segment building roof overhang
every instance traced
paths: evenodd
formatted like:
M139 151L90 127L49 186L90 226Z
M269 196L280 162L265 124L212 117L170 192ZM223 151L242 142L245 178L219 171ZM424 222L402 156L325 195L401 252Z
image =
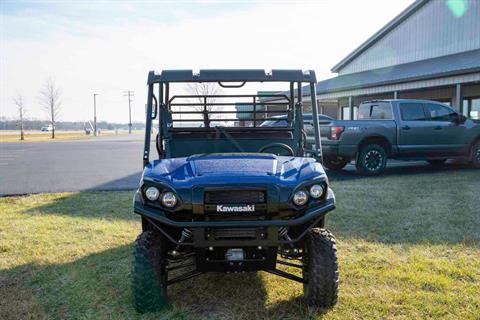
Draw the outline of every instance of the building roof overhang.
M438 78L447 76L471 73L480 71L480 49L445 56L428 59L371 70L355 73L343 75L321 81L317 83L317 94L327 93L355 89L420 80Z

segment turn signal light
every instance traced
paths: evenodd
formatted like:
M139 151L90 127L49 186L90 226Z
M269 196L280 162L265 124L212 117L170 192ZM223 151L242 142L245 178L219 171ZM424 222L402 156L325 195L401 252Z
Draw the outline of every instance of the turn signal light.
M341 135L343 132L345 127L343 126L332 126L331 129L331 140L339 140Z

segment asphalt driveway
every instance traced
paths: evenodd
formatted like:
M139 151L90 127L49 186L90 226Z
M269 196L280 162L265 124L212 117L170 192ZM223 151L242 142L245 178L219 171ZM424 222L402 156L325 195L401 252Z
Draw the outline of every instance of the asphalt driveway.
M142 169L143 135L133 135L100 137L93 139L65 141L10 143L0 144L0 195L7 195L52 192L93 190L110 190L133 189L137 187L141 174ZM433 167L422 161L412 162L390 161L385 175L404 174L411 174L449 170L459 170L464 169L465 165L455 164L447 164L441 167ZM329 178L333 180L356 179L363 178L356 174L354 166L350 163L345 169L339 172L328 172ZM156 151L152 150L152 155L156 156Z
M135 188L138 184L142 170L143 136L136 134L129 136L110 136L81 140L44 142L4 143L0 145L0 195L89 190L114 190Z

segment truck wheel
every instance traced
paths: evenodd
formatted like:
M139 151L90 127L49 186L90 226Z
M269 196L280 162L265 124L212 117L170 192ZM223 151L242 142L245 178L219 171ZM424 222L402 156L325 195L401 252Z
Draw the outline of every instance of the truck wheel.
M304 285L304 296L308 305L325 308L331 307L335 305L337 301L339 277L335 238L328 230L319 228L314 228L306 235L306 252L304 257L303 278L307 281Z
M323 166L331 170L340 170L344 168L348 163L348 161L335 159L325 159L323 163Z
M472 156L471 161L474 167L479 168L480 168L480 141L477 141L472 147L472 152L471 150Z
M364 175L374 176L382 173L386 167L387 159L387 155L385 149L381 146L377 144L370 144L362 148L359 153L356 164L357 171Z
M131 274L133 301L134 308L141 313L157 311L168 306L167 291L166 284L167 280L166 261L166 254L165 245L163 241L163 237L153 231L145 231L138 236L134 245L134 254Z
M446 161L446 159L436 159L432 160L427 160L428 163L433 166L439 166L443 165Z

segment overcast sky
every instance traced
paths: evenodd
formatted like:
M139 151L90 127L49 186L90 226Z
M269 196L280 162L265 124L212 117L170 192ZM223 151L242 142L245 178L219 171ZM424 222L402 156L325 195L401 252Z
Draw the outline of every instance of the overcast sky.
M146 94L147 71L174 68L191 69L214 68L252 68L273 69L278 68L315 69L320 80L334 76L329 69L408 6L414 0L327 0L311 2L303 1L163 1L62 1L34 2L1 0L0 107L1 115L12 119L17 114L11 99L18 91L26 97L28 117L42 119L47 116L38 104L39 89L48 77L53 76L62 89L62 106L61 120L82 121L93 118L93 92L97 93L98 120L128 123L128 104L123 90L134 90L133 120L144 121L144 109Z

